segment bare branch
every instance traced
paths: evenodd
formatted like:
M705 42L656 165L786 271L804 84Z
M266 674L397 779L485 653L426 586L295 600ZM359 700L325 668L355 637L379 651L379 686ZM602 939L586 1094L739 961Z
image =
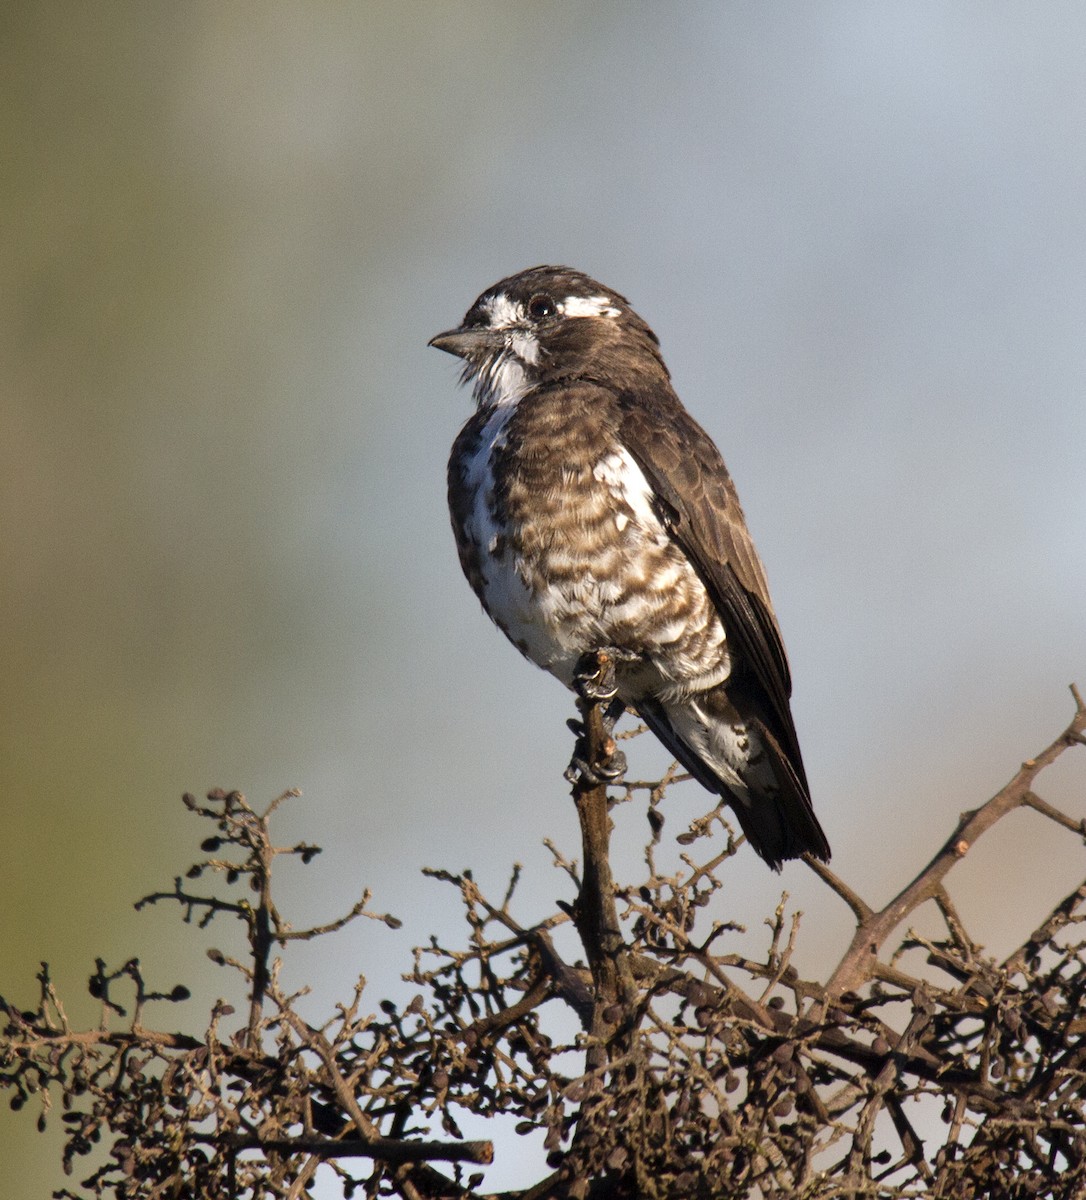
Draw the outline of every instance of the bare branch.
M957 827L939 852L918 875L879 912L869 914L861 919L851 944L826 985L827 996L834 997L858 987L871 976L871 968L880 947L898 925L921 904L935 896L947 874L965 856L980 837L1010 811L1023 806L1037 807L1030 803L1034 778L1072 745L1081 742L1086 725L1086 709L1076 688L1072 685L1076 706L1074 718L1066 730L1036 757L1025 761L1014 777L980 809L963 815Z
M1062 898L1004 962L992 960L972 937L946 886L952 865L1001 817L1024 806L1080 840L1084 825L1039 799L1036 777L1068 747L1086 744L1086 710L1076 689L1076 717L1060 737L958 827L931 862L884 908L876 912L822 863L807 863L855 916L856 936L826 984L799 975L800 917L784 894L768 920L764 948L753 953L736 924L719 918L738 842L717 805L669 841L664 835L668 789L683 782L675 765L658 781L622 782L606 653L583 660L572 781L582 849L576 864L548 843L564 900L528 919L520 910L518 865L494 901L468 871L426 870L456 891L464 921L462 939L447 945L434 937L414 951L411 1000L368 1003L364 976L321 1024L304 1019L273 950L335 933L360 915L397 929L397 919L371 910L368 889L340 918L296 931L277 909L272 880L283 855L308 865L320 847L275 844L268 823L293 791L258 812L237 792L214 791L185 805L216 829L187 873L140 904L172 900L187 923L202 929L214 919L240 922L246 950L235 955L208 950L234 1000L214 1004L202 1036L153 1028L160 1005L189 1003L186 986L152 987L135 956L115 968L97 959L89 985L102 1010L98 1029L74 1029L45 966L32 1010L0 1000L0 1080L16 1110L35 1100L41 1126L59 1116L65 1135L64 1169L101 1147L79 1189L55 1192L68 1200L225 1196L246 1200L303 1200L323 1178L349 1196L458 1200L480 1197L493 1142L465 1137L464 1123L515 1118L515 1136L540 1135L546 1160L537 1183L501 1194L501 1200L823 1200L988 1199L994 1179L1009 1200L1079 1200L1086 1184L1086 882ZM631 879L616 879L610 856L612 819L623 821L640 804L650 817L642 862ZM895 929L929 899L942 917L937 937ZM554 943L562 926L580 945L565 959ZM932 1103L943 1111L941 1125L927 1118Z

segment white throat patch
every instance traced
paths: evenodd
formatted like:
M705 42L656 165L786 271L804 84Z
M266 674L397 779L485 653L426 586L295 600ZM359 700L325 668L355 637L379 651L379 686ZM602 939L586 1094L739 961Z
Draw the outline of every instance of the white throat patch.
M511 350L506 349L483 364L475 376L473 390L476 401L480 406L509 407L515 406L528 390L529 383L523 362Z

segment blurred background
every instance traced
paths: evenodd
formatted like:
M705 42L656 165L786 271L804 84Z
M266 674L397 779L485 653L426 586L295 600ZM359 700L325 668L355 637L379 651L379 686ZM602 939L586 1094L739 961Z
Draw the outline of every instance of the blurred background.
M459 938L456 898L418 868L472 866L484 887L501 890L514 860L526 866L518 914L530 922L569 892L541 843L546 835L575 856L577 827L563 780L572 699L506 645L461 579L445 510L445 457L470 404L452 360L425 346L497 278L540 261L573 264L626 294L659 335L681 398L724 450L768 570L795 677L794 708L816 801L840 873L873 904L887 900L944 841L960 811L982 802L1071 719L1070 680L1086 685L1086 59L1086 12L1076 5L884 4L419 3L11 5L1 21L0 319L0 688L0 994L30 1007L38 961L47 959L76 1024L98 1019L84 983L97 954L116 966L138 953L154 986L194 985L194 1004L158 1011L159 1024L202 1030L209 1002L235 985L203 952L230 939L130 905L186 868L207 832L178 802L182 791L239 787L257 806L298 785L278 829L327 847L311 867L284 865L279 905L297 926L338 916L365 886L406 924L400 934L367 922L289 956L288 979L314 987L313 1014L325 1014L365 970L371 1003L405 990L398 977L432 929ZM1074 839L1025 814L1007 820L954 873L952 890L975 937L1004 955L1085 872ZM849 913L799 864L774 877L746 849L729 869L718 915L747 922L757 943L783 887L805 914L799 965L823 976L849 939ZM23 1198L62 1186L55 1127L45 1136L0 1105L0 1158ZM1081 755L1043 779L1045 797L1086 814ZM645 817L631 805L617 813L619 847L635 873ZM522 1150L500 1154L490 1185L527 1183L539 1165ZM648 775L663 759L642 741L629 749L634 774ZM688 784L668 832L705 806Z

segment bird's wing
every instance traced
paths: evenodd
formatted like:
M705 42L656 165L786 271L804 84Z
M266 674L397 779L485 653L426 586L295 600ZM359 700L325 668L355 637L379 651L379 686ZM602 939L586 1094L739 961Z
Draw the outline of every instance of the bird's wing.
M668 388L655 388L650 395L629 393L618 396L621 440L642 469L658 500L661 518L706 585L723 622L736 673L734 683L744 689L806 792L807 784L790 707L791 681L786 655L770 601L765 572L751 540L732 480L714 443Z

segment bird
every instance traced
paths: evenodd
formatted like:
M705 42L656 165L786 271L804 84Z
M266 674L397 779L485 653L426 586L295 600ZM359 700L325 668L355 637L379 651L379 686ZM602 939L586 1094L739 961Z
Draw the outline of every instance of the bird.
M449 508L461 567L487 614L525 657L574 689L583 655L604 651L614 663L614 684L620 704L634 711L689 774L731 806L752 849L773 869L806 853L828 862L830 847L813 808L791 709L791 674L762 566L719 449L677 398L655 334L621 294L570 267L540 265L503 278L478 296L459 326L432 337L429 345L462 359L461 383L471 385L476 408L455 439L448 465Z

